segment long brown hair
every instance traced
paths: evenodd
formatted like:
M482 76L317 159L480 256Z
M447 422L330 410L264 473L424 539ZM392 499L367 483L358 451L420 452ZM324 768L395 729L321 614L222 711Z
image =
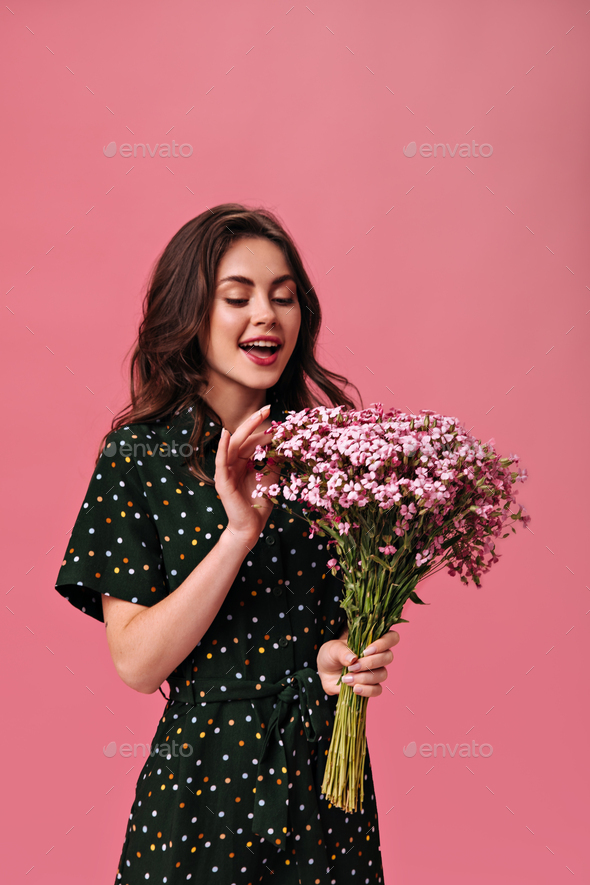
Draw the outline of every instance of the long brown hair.
M276 244L282 251L294 277L302 318L296 346L277 384L269 390L269 397L277 397L289 409L297 410L322 404L341 405L354 409L355 403L343 390L349 385L361 400L359 389L344 377L321 366L314 355L321 324L321 309L318 299L293 240L273 213L266 209L251 209L237 203L225 203L208 210L187 222L172 238L152 268L143 302L143 315L130 364L130 403L112 418L111 432L132 423L145 423L177 414L192 406L193 425L189 441L191 453L184 461L198 478L211 485L213 479L205 473L201 448L207 406L201 394L205 390L207 366L199 344L199 333L208 340L210 307L214 298L217 267L225 252L235 239L243 237L263 237ZM108 432L101 441L96 464L102 452Z

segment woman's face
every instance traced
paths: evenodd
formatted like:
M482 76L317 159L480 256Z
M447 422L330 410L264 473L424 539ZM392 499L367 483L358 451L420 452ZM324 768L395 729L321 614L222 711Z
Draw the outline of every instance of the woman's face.
M210 312L210 336L206 346L202 344L209 370L208 382L218 388L218 393L229 391L233 385L265 391L278 381L295 347L301 322L300 306L297 298L295 281L281 249L266 238L243 238L237 240L229 247L218 265L215 293Z

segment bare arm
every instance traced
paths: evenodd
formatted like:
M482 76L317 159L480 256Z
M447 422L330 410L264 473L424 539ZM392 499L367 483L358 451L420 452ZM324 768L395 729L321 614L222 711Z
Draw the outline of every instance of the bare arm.
M215 546L173 593L152 606L143 606L113 597L102 595L103 614L109 647L117 671L127 685L143 693L154 693L165 679L193 650L211 625L236 577L246 555L256 542L272 509L272 503L265 498L257 498L258 507L253 507L252 492L256 484L255 473L246 469L247 460L263 437L262 433L254 434L255 430L268 413L261 410L245 421L231 437L227 431L223 432L219 442L216 459L215 485L228 517L228 524ZM267 485L277 478L269 474L263 484Z
M218 612L249 550L242 540L236 540L226 528L215 546L175 591L153 606L143 606L102 594L103 613L110 652L119 675L128 686L144 693L153 693L173 670L188 656L205 634Z

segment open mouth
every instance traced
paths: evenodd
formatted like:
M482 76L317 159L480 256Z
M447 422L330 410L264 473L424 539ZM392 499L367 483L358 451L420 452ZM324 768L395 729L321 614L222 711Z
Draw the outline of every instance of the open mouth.
M256 357L264 359L273 355L276 354L279 349L280 345L272 342L265 342L260 341L256 342L249 342L244 344L240 344L239 347L247 353Z

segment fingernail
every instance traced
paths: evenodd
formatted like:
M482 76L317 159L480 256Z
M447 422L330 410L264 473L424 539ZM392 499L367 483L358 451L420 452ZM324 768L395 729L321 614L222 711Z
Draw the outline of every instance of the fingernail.
M354 661L357 656L354 654L349 654L345 659L347 663Z
M348 669L349 671L353 672L357 671L361 669L361 664L358 662L349 666Z
M363 655L367 655L371 654L375 652L375 648L373 645L369 645L368 647L364 649L363 654Z
M346 683L350 683L353 682L353 676L348 674L342 677L342 681Z
M268 410L270 410L270 404L267 404L261 408L260 413L261 415Z

